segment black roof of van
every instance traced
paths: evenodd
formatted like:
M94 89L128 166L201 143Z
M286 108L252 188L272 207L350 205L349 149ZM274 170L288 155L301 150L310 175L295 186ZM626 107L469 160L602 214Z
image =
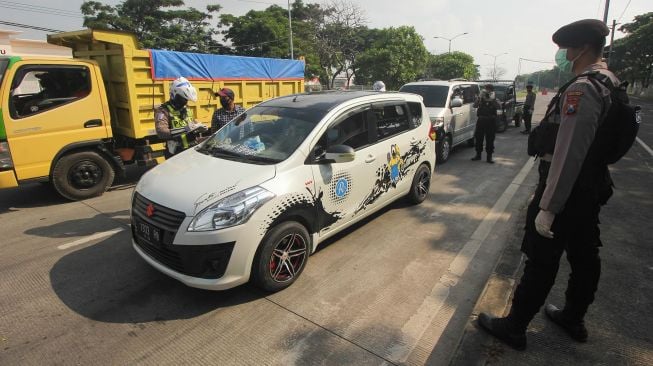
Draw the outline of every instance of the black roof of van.
M260 104L260 106L285 107L288 108L307 108L327 111L344 102L361 97L373 95L378 95L382 92L368 91L325 91L321 92L316 92L297 94L271 99Z

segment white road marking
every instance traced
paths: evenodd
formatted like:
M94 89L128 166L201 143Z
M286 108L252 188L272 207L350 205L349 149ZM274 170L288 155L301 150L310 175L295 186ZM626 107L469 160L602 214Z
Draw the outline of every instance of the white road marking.
M57 247L60 250L64 250L69 248L87 243L91 241L107 237L125 230L125 228L117 228L112 230L96 233L92 235L85 237L69 243L61 245Z
M401 363L405 362L446 302L452 287L456 286L458 282L473 260L478 250L492 230L498 219L502 217L506 208L534 165L534 159L529 158L520 171L503 193L479 225L469 240L459 252L451 263L447 271L439 280L414 314L402 327L402 337L389 350L390 354L389 359L395 362ZM440 324L438 333L434 343L436 345L454 313L450 312L447 318Z
M653 156L653 150L648 146L638 137L636 137L636 141L651 155Z

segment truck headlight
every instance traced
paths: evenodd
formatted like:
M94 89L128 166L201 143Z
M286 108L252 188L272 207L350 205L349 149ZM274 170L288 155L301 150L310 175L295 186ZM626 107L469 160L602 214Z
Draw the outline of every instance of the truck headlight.
M432 126L436 128L440 128L444 127L444 117L430 117L431 122Z
M196 215L189 225L188 230L192 232L210 231L222 229L242 224L246 222L258 208L274 197L274 194L260 187L256 186L239 192L226 197L209 206Z

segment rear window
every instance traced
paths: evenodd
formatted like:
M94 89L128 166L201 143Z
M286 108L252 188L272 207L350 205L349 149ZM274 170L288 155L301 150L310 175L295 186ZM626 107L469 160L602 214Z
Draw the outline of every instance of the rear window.
M437 85L403 85L400 90L401 92L405 92L417 94L422 96L424 104L427 107L435 108L436 107L441 108L445 106L447 99L449 90L449 86Z

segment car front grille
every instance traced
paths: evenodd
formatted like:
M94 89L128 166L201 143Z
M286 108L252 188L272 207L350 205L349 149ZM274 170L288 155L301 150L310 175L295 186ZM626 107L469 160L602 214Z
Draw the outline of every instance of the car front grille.
M155 203L136 192L133 199L132 206L132 215L136 215L147 222L165 230L176 233L179 227L185 218L185 213L177 211ZM148 215L148 207L152 205L151 215Z

